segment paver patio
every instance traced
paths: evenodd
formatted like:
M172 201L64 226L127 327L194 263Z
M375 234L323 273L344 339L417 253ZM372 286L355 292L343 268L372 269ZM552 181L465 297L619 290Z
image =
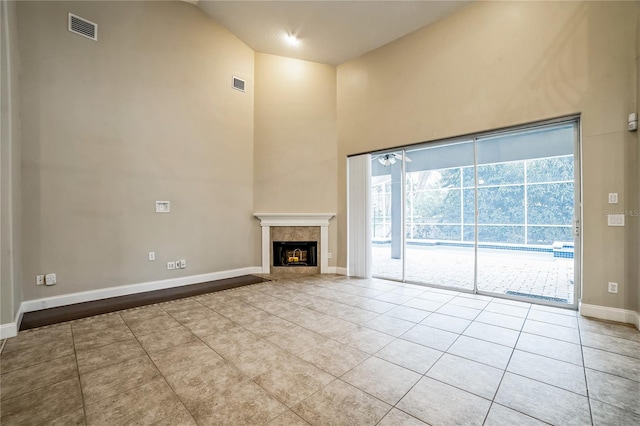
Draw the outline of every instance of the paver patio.
M544 253L510 250L488 249L478 249L478 291L505 294L509 291L567 300L568 305L574 303L574 259L554 258L551 253ZM454 247L433 247L408 245L406 251L406 281L472 290L474 279L474 248ZM402 272L402 260L391 258L390 245L381 245L375 244L372 251L373 265L373 276L401 280Z

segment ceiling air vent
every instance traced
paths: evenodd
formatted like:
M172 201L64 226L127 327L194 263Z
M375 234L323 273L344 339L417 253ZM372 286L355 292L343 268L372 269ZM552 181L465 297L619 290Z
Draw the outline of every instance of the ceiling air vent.
M234 76L233 79L233 85L232 87L237 90L244 92L246 92L245 85L245 81L239 78Z
M97 31L98 29L96 24L73 14L69 12L68 17L68 30L73 33L80 35L93 40L97 42Z

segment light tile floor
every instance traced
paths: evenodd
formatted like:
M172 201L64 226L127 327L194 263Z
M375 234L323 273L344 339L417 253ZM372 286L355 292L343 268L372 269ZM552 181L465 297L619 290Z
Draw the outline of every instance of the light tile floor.
M354 279L341 276L276 276L273 281L181 300L99 316L19 333L18 337L7 340L0 357L1 425L116 425L123 424L212 425L422 425L531 425L548 423L562 425L640 425L640 332L631 327L581 318L572 311L379 280Z

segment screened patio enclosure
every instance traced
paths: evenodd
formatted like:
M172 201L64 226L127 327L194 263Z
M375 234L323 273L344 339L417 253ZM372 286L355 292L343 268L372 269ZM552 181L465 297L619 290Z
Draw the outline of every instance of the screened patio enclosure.
M372 276L521 298L530 298L542 303L572 305L576 303L575 276L577 213L577 162L578 130L577 121L573 120L462 139L422 144L401 149L371 154L371 234Z

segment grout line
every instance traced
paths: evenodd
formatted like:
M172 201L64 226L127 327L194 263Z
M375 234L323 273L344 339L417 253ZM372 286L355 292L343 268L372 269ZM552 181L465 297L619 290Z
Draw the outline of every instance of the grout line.
M515 412L529 418L547 425L553 425L553 424L536 417L526 413L524 413L515 409L499 403L492 401L487 415L483 423L483 425L485 424L488 419L488 415L491 411L491 410L495 404L496 405Z
M415 416L397 407L397 404L392 406L392 407L385 415L376 425L379 425L386 417L391 411L396 410L401 412L414 419L419 422L423 423L426 425L428 424L424 422Z
M76 371L79 385L81 393L81 398L84 421L84 424L87 425L88 420L86 408L87 404L86 404L84 392L82 382L80 378L79 363L78 364L77 351L75 345L75 336L73 328L73 323L69 324L71 332L73 351L76 367Z
M57 385L64 382L75 379L74 377L70 377L51 383L44 385L35 385L35 387L29 389L19 394L6 398L4 398L2 402L4 403L13 399L23 397L28 394L35 391L48 387ZM52 361L65 357L74 355L72 354L67 354L41 362L16 369L10 371L2 374L3 375L18 371L24 369L32 367ZM65 415L78 409L73 409L63 413L56 417L52 419L46 420L43 423L49 422ZM2 416L0 412L0 425ZM79 376L77 376L80 385ZM76 363L76 371L77 369L77 361ZM83 407L84 409L84 402Z
M201 337L194 334L195 337L221 357L226 362L230 364L244 376L247 379L242 381L250 381L263 390L270 396L287 408L287 411L294 411L286 403L256 382L253 377L248 375L237 367L232 361L223 356L201 339ZM264 338L256 335L257 339L262 340L273 346L287 355L297 358L306 363L306 361L295 354L287 350L276 345ZM337 377L330 373L310 363L309 364L318 369L327 373L334 378L330 382L323 386L311 395L294 405L297 405L321 390L337 379ZM211 308L204 306L208 309L250 332L255 335L252 331L245 326L250 324L243 325L236 322ZM255 306L248 301L243 301L243 303L256 309L258 309L270 315L277 316L269 313ZM303 327L298 324L292 323L296 326L312 332L312 330L309 330ZM273 418L275 418L284 413L283 411ZM278 316L278 317L285 321L291 322L287 320ZM252 324L262 320L252 321ZM180 323L183 327L184 324Z
M508 370L509 365L514 354L523 329L531 309L529 306L529 308L523 322L521 327L518 333L518 336L514 345L512 349L511 354L502 372L502 375L495 392L491 400L491 404L489 410L488 410L484 420L483 421L483 425L487 420L492 407L498 394ZM527 415L517 410L513 410L518 412Z
M587 379L586 369L586 365L584 357L584 348L582 342L582 335L580 331L580 325L578 320L578 337L580 345L580 355L581 353L583 367L582 368L585 384L586 395L589 411L589 416L592 424L594 424L592 404L591 405L591 400L589 387L589 383Z
M123 321L128 328L131 333L134 337L139 346L141 347L145 354L148 360L151 362L158 373L158 375L164 382L169 388L173 394L178 400L185 410L190 415L192 419L196 422L194 414L187 408L184 402L176 392L175 390L167 380L165 376L153 359L145 347L141 343L138 338L130 327L128 323L122 318ZM155 377L147 381L131 388L124 392L134 389L138 388L147 384L151 382ZM161 307L162 312L167 313ZM165 349L168 349L176 346L172 346ZM171 316L168 312L167 314Z

